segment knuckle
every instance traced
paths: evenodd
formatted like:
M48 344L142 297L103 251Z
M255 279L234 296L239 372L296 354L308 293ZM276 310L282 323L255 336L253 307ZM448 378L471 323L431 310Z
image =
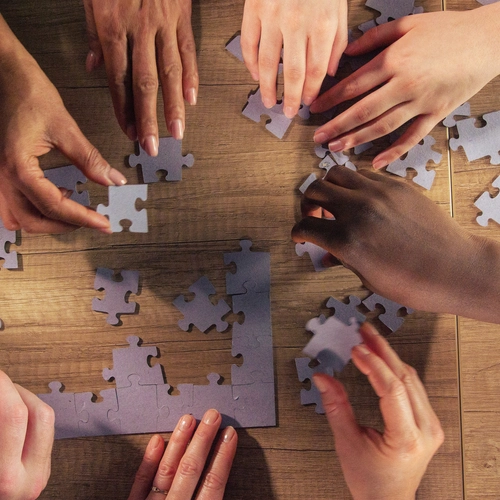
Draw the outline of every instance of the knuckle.
M268 71L276 71L277 73L278 66L278 62L275 58L268 56L264 54L260 54L259 57L259 65L263 70Z
M386 135L393 131L394 129L392 125L387 119L384 119L379 121L374 124L374 131L377 135L377 136L381 137Z
M177 471L177 468L171 464L167 462L161 462L158 468L157 475L164 481L172 481Z
M179 41L179 48L181 52L186 53L193 53L193 55L196 51L196 45L194 39L190 37L187 37Z
M304 71L299 67L294 65L292 66L288 66L285 70L285 80L288 80L289 82L296 83L300 83L304 78Z
M40 402L43 404L39 404L36 409L36 419L38 420L47 426L53 427L55 423L55 413L52 407L44 402Z
M190 456L184 457L179 466L178 471L181 476L190 477L200 477L203 467L194 457Z
M370 119L371 115L371 108L365 105L361 104L360 104L356 107L355 112L355 116L357 120L357 122L362 124L367 122Z
M225 488L225 484L226 482L222 476L216 472L212 471L206 474L206 476L203 482L203 487L208 490L215 491L213 492L223 491Z
M151 483L152 477L152 476L146 467L139 467L134 477L134 482L137 484L145 484L149 485ZM143 459L144 461L143 463L147 460Z
M438 448L443 444L445 437L445 436L444 432L440 423L436 417L436 421L435 423L431 428L431 432L436 448Z
M150 74L145 74L139 76L134 82L134 93L138 93L144 95L149 95L157 93L158 89L158 79L154 76Z
M404 396L406 392L406 388L403 382L399 379L395 379L390 382L388 388L388 392L393 398L398 399Z
M180 61L171 62L163 66L161 70L161 75L162 79L171 80L179 80L182 76L182 69Z
M356 78L351 78L345 85L343 93L346 96L357 96L359 92L359 83Z
M8 413L5 417L5 423L10 427L21 427L25 426L28 420L28 410L25 404L21 402L15 403L9 406Z
M307 77L313 79L318 80L324 77L326 72L323 67L322 65L315 63L316 64L312 64L308 65L307 70Z

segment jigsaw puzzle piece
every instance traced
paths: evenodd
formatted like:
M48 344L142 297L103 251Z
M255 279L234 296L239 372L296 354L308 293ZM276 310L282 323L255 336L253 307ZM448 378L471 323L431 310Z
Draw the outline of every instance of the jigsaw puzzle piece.
M113 270L105 268L98 268L96 272L96 277L94 283L94 290L105 290L106 294L104 299L94 298L92 302L92 310L99 312L103 312L108 313L107 324L116 325L120 322L119 315L124 314L134 314L138 305L134 302L128 302L127 299L129 293L137 294L138 288L139 273L136 271L121 271L119 274L123 280L117 282L114 278L114 274Z
M412 168L418 173L412 180L419 185L429 190L432 186L436 172L433 170L426 170L427 162L432 161L436 164L440 163L443 154L433 151L432 147L435 143L435 139L429 135L423 139L423 144L418 144L408 151L407 156L403 159L399 159L389 164L385 170L401 177L406 177L407 173L407 169Z
M327 148L326 148L321 145L316 145L314 150L317 157L324 159L331 157L336 165L345 165L349 161L349 157L343 152L332 152ZM325 168L324 166L319 168Z
M84 206L90 206L90 200L88 191L85 190L81 192L76 191L78 186L87 182L87 179L83 173L74 165L59 167L50 169L44 171L44 176L58 187L68 189L66 190L71 191L71 195L69 199L74 201Z
M101 204L98 205L96 211L109 217L112 232L122 232L123 228L119 221L127 220L131 222L129 229L130 232L144 233L148 232L147 210L143 209L138 211L135 206L137 199L147 201L147 190L148 186L145 184L138 185L108 186L108 206Z
M317 176L313 173L311 173L299 188L299 191L303 194L304 194L308 187L316 180L317 180Z
M366 6L378 11L382 14L375 20L379 24L387 23L391 20L395 20L405 16L413 14L415 9L414 0L367 0L365 3Z
M100 402L93 402L94 394L90 392L80 393L75 393L75 398L76 410L80 417L79 428L82 436L109 435L121 434L120 420L109 421L108 416L108 412L118 412L118 403L116 389L113 388L100 391L100 396L104 399Z
M474 204L483 213L477 217L476 220L481 226L485 227L488 225L488 221L491 219L500 224L500 193L493 197L486 191L478 198ZM500 189L500 176L495 178L492 184L493 187Z
M400 328L404 322L404 318L398 315L399 311L406 310L407 315L413 313L413 309L406 307L374 293L363 300L363 304L371 311L374 311L377 305L384 307L384 313L379 314L378 319L393 332Z
M181 394L175 395L170 394L172 387L166 383L162 385L157 385L157 404L159 411L157 422L157 432L170 432L174 430L180 418L187 413L186 408L188 409L193 406L193 402L194 384L180 384L176 387Z
M358 323L362 323L365 321L366 317L357 310L357 306L361 305L361 299L355 296L351 295L348 298L348 303L342 302L332 297L329 298L325 306L334 310L334 317L339 320L346 325L349 325L351 318L355 318Z
M320 272L328 269L329 268L323 265L323 257L329 253L319 246L309 242L302 243L297 243L295 246L295 251L298 256L301 257L307 252L314 266L315 272Z
M273 351L272 336L257 337L259 347L244 347L233 343L232 350L232 355L235 357L239 355L243 355L243 364L239 366L233 364L231 367L231 381L232 385L247 385L256 382L262 382L269 383L274 382Z
M261 252L251 251L252 242L249 240L240 240L241 252L224 253L224 263L227 265L231 263L236 263L236 273L226 273L226 291L228 295L233 295L246 293L246 289L245 284L253 282L255 285L254 292L269 292L270 288L270 254L267 252Z
M373 147L373 143L371 142L367 142L365 143L364 143L354 147L354 154L357 154L355 155L361 154L370 149Z
M443 125L449 128L457 125L457 120L454 118L458 116L461 117L470 117L471 115L470 103L466 102L460 106L447 116L443 121Z
M232 387L232 392L234 400L236 406L234 411L236 423L236 426L244 428L253 427L261 427L276 426L275 390L274 383L256 382L248 385L237 385Z
M241 35L238 34L238 35L234 37L227 43L225 48L229 52L239 60L244 63L241 46Z
M178 322L179 327L184 331L188 331L190 325L193 325L203 332L206 332L212 325L216 325L217 331L221 332L227 329L228 323L221 318L231 310L227 303L221 299L214 306L209 297L217 292L214 287L207 277L203 276L194 283L188 290L196 295L192 301L187 301L183 295L178 296L172 303L178 310L184 314L184 318Z
M49 387L52 393L38 394L40 399L53 408L55 415L55 439L59 439L77 437L82 435L79 426L79 417L77 413L75 401L75 393L67 392L63 392L63 385L57 381L49 382Z
M139 346L140 339L136 336L130 336L126 339L130 347L113 349L113 369L104 368L103 373L103 378L108 381L114 378L115 382L117 388L126 387L131 385L129 378L132 374L139 376L139 385L159 385L164 384L164 379L160 363L150 367L149 360L152 357L158 357L158 348L154 346L147 347Z
M141 166L141 170L144 183L152 183L159 182L158 171L164 171L167 173L165 177L165 181L178 181L182 180L182 166L192 167L194 163L194 158L192 154L182 156L182 142L171 137L159 138L158 153L156 157L149 156L139 144L139 155L129 155L128 160L130 167Z
M12 231L5 228L3 221L0 218L0 259L4 259L3 268L6 269L18 269L18 259L17 252L8 250L8 246L11 244L15 244L16 240L16 231Z
M312 368L308 365L312 362L310 358L296 358L295 362L299 381L304 382L307 380L311 381L311 387L309 390L305 389L301 389L301 404L304 405L316 404L315 412L319 414L323 414L325 413L320 394L318 390L312 381L312 377L314 373L325 373L333 377L333 369L330 367L324 367L320 364Z

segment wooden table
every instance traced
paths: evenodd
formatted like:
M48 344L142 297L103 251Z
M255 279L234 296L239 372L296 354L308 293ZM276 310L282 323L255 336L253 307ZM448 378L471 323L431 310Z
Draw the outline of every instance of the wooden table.
M6 326L0 333L0 365L15 381L36 393L48 392L47 384L55 379L63 382L68 392L98 391L110 386L101 376L102 368L112 366L112 348L126 345L128 335L139 335L145 345L158 345L161 355L157 361L164 366L168 383L207 383L206 374L217 371L230 384L231 332L182 332L177 325L180 315L171 302L201 275L207 275L217 288L217 298L225 298L223 252L239 250L238 240L250 237L256 249L271 252L272 304L278 427L239 431L240 445L228 487L227 498L258 499L349 498L326 420L310 407L301 407L299 394L303 384L297 380L294 361L309 338L304 326L308 319L327 312L325 301L331 295L341 300L352 294L365 298L368 294L355 275L342 267L316 274L307 258L296 257L289 230L300 216L298 186L318 165L311 138L317 122L307 124L296 119L282 141L240 115L248 93L256 87L243 65L224 50L225 43L240 27L244 0L194 1L193 18L201 81L198 106L189 108L183 151L193 153L196 164L183 172L183 182L150 184L148 201L149 233L143 234L124 232L107 236L87 229L63 236L21 234L15 248L22 258L22 271L0 270L0 315ZM447 438L431 463L417 496L424 499L496 498L500 496L498 456L500 411L498 327L452 316L414 312L389 340L404 360L419 369ZM76 1L39 2L20 0L1 5L1 13L59 90L68 109L91 142L133 183L139 182L137 171L126 166L125 158L135 150L115 121L104 69L89 75L84 70L86 43L83 7ZM59 499L126 498L148 438L148 434L59 440L54 444L52 476L42 498ZM498 224L483 229L474 222L477 211L473 202L499 172L486 158L469 164L462 152L449 152L446 128L437 125L432 134L443 155L430 196L470 231L500 239ZM104 315L91 311L95 268L136 269L140 272L139 314L123 317L123 326L107 326ZM361 423L382 428L375 395L363 376L350 364L341 375ZM474 115L500 108L500 80L495 80L471 101ZM360 0L350 2L349 26L355 26L375 16ZM92 184L89 189L93 206L107 201L106 189ZM449 9L468 9L479 5L473 0L446 1ZM68 164L62 156L52 153L42 160L45 167ZM417 1L428 11L442 9L441 0ZM369 166L369 156L356 159L357 166ZM167 134L160 121L160 136ZM161 97L157 110L162 117Z

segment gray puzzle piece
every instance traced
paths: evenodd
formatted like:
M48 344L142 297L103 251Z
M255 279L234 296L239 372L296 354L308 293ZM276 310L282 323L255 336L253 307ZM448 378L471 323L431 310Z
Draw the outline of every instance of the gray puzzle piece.
M109 186L108 202L108 206L101 204L98 205L96 211L104 215L107 215L110 221L112 232L120 232L124 230L119 221L128 220L132 223L129 228L130 232L144 233L148 232L148 226L147 213L146 208L138 211L135 206L137 199L147 200L147 184L141 184L139 185Z
M415 7L414 0L367 0L365 3L366 6L371 8L380 12L381 16L376 19L377 24L382 24L414 13Z
M233 343L232 354L234 356L243 355L243 364L239 366L233 364L231 367L231 381L232 385L245 385L258 382L270 383L274 381L273 354L272 336L257 337L259 347L246 347L239 345Z
M348 161L343 164L338 164L331 156L327 156L319 163L318 167L327 171L327 172L333 167L341 166L349 169L355 171L358 169L356 167L352 162Z
M333 369L330 367L324 367L320 364L312 368L309 365L312 359L308 358L296 358L295 362L299 381L304 382L307 380L311 380L311 388L308 390L302 388L300 396L302 405L316 404L315 412L319 414L324 414L325 412L321 399L320 393L312 382L312 377L314 373L325 373L333 377Z
M330 297L325 306L334 310L333 316L344 324L349 325L351 318L355 318L359 323L363 323L365 321L366 317L357 310L357 306L361 305L361 299L355 296L351 295L348 298L348 303L342 302L332 297Z
M134 314L138 305L134 302L127 302L127 297L129 293L138 293L138 287L139 273L136 271L121 271L122 282L113 280L114 274L113 270L105 268L98 268L96 272L96 277L94 283L95 290L105 289L106 294L104 299L94 298L92 302L92 310L99 312L108 312L107 323L113 325L119 324L120 320L118 316L121 314Z
M361 154L370 149L373 147L373 143L371 142L367 142L365 143L364 143L354 147L354 154L357 154L355 155Z
M139 385L160 385L164 383L163 375L160 364L157 364L152 367L148 362L150 358L158 356L158 348L155 346L144 347L139 345L140 338L136 336L130 336L126 339L130 347L113 349L113 369L104 368L103 373L103 378L108 381L113 378L117 388L130 386L129 375L139 375Z
M193 406L193 400L194 384L179 384L177 388L180 394L176 395L170 394L171 390L171 386L167 384L162 385L157 385L157 404L159 413L157 423L157 432L170 432L174 430L180 418L188 412L185 409Z
M408 151L407 156L403 159L399 159L389 164L385 170L401 177L406 177L407 173L407 169L412 168L418 173L412 180L417 184L429 190L432 186L436 174L434 170L427 170L426 167L429 161L439 164L443 155L433 150L432 147L435 143L435 139L429 135L423 139L423 144L418 144Z
M477 208L481 210L482 214L477 217L476 220L480 225L484 227L488 225L488 220L491 219L500 224L500 193L493 197L486 191L478 198L474 204ZM500 175L493 181L492 186L500 190Z
M255 382L254 384L233 386L232 391L236 406L234 412L235 414L236 426L241 427L251 427L276 426L275 391L274 383Z
M227 294L232 295L246 293L247 290L245 284L253 282L255 285L254 291L259 292L269 292L270 288L270 254L267 252L261 252L251 251L252 242L249 240L240 240L241 252L224 253L224 263L227 265L231 263L236 263L236 273L226 273L226 290Z
M237 35L228 42L225 47L227 51L228 51L238 59L242 62L244 62L241 46L241 35Z
M377 318L393 332L400 328L404 322L404 318L399 316L398 317L398 312L405 309L408 315L409 314L413 313L413 309L406 307L374 293L363 300L363 304L371 311L374 311L377 305L381 305L384 309L384 313L381 313Z
M204 276L197 280L188 290L195 294L195 298L188 302L182 294L173 301L173 305L184 314L184 318L178 321L178 325L182 330L187 331L192 323L196 327L201 331L206 332L212 325L216 325L217 331L221 332L227 329L228 323L221 319L226 313L230 311L230 308L224 300L219 300L215 306L212 302L209 297L217 292L208 278Z
M159 139L158 154L156 157L149 156L139 144L140 155L129 155L128 162L131 167L141 166L142 175L144 183L152 183L159 182L158 171L166 171L165 181L178 181L182 180L182 166L192 167L194 163L194 158L192 154L182 156L182 141L174 139L173 137L165 137Z
M94 394L90 392L80 393L75 393L75 398L76 410L80 417L79 425L80 435L83 436L108 435L115 435L121 433L121 428L119 420L111 421L107 418L110 411L114 412L118 411L118 403L116 389L113 388L100 391L100 396L104 399L99 402L92 402Z
M64 188L71 192L70 199L84 206L90 206L90 200L88 191L83 191L79 193L77 189L78 184L82 184L88 181L83 173L74 165L60 167L50 169L44 171L45 177L58 187Z
M455 126L457 123L456 116L465 117L470 117L471 115L470 103L466 102L457 108L451 113L442 121L443 125L449 128Z
M299 188L299 190L303 195L305 192L311 183L312 184L317 178L316 174L312 173L311 173Z
M5 228L2 220L0 218L0 259L4 259L3 268L6 269L17 269L19 265L18 262L17 252L13 251L8 251L7 246L11 244L15 244L16 240L16 231L12 231Z
M464 150L469 161L473 161L486 156L490 156L490 163L494 165L500 164L500 110L494 112L485 114L482 118L487 124L481 128L475 127L475 118L465 119L457 122L456 126L459 134L459 138L451 138L449 141L450 146L455 152L460 145Z
M328 269L328 267L325 267L322 262L324 256L329 253L319 246L309 242L302 243L297 243L295 246L295 251L298 256L302 257L307 252L314 266L315 272L320 272Z
M49 382L49 387L52 393L41 394L37 394L40 399L53 408L55 415L55 439L69 438L81 436L81 432L79 428L79 417L76 410L75 397L74 393L61 391L63 387L61 383L57 381Z
M346 164L349 160L349 156L341 152L332 152L327 148L326 148L321 145L316 145L314 150L316 155L320 158L325 159L330 156L334 161L336 165L342 165ZM320 168L326 168L321 166L320 166Z

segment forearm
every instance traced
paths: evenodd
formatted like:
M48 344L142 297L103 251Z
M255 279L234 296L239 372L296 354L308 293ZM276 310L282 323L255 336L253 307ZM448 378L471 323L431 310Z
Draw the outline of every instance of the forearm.
M486 52L487 58L491 66L493 77L500 74L500 32L499 28L500 10L500 3L495 3L483 6L469 12L471 13L470 22L471 20L470 28L474 30L478 35L477 42L482 51Z

